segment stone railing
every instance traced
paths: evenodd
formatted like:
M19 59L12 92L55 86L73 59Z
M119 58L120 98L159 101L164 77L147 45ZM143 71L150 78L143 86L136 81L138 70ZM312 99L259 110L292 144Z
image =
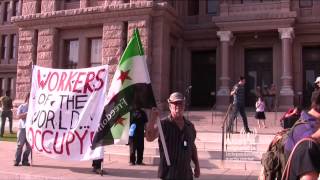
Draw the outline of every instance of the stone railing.
M254 3L236 4L230 4L228 8L228 13L227 13L229 16L241 14L250 14L259 13L264 12L262 13L269 12L279 12L281 9L282 5L280 1L276 2L268 2Z

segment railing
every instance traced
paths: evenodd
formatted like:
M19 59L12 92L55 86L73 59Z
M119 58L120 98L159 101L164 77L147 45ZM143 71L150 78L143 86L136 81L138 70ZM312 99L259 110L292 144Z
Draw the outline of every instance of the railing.
M230 104L227 110L226 114L224 118L223 123L221 129L222 127L222 149L221 154L222 152L221 157L222 161L223 160L225 159L224 150L225 145L224 141L225 137L224 138L226 127L225 129L226 123L229 121L227 121L229 118L228 119L230 111L232 108L233 104ZM227 132L230 133L232 132Z

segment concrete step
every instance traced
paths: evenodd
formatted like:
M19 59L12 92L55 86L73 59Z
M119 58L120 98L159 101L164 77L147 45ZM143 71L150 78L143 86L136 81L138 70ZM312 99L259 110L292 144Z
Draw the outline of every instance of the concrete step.
M245 161L233 160L227 160L213 159L199 158L199 159L200 168L204 168L225 169L229 169L250 170L260 170L261 166L261 164L259 160L255 161L249 160ZM114 154L110 154L106 152L105 151L105 156L104 158L109 161L129 162L129 159L128 154L120 154L122 153ZM159 163L159 156L144 156L144 157L143 161L147 164L154 165L158 165Z
M232 144L228 143L230 144L225 144L225 151L247 151L258 152L262 152L262 153L266 151L268 146L267 144ZM219 152L222 150L221 147L221 143L215 142L198 142L197 145L198 152L204 152L209 153L217 151ZM105 147L106 151L110 153L129 153L129 146L123 145L111 145ZM159 151L157 143L156 145L150 147L149 145L145 146L144 150L144 154L153 155L159 155Z

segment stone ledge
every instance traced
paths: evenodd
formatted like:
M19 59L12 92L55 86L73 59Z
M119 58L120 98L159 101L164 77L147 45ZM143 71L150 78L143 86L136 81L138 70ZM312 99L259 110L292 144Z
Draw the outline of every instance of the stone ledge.
M122 10L126 10L144 8L159 7L163 7L167 6L167 3L157 3L150 1L144 1L142 2L130 3L129 5L128 3L122 4L116 4L104 6L89 7L85 8L73 9L63 10L48 12L33 14L28 15L16 16L11 18L11 22L15 23L24 21L40 19L51 18L61 17L68 16L83 15L96 13L109 12Z

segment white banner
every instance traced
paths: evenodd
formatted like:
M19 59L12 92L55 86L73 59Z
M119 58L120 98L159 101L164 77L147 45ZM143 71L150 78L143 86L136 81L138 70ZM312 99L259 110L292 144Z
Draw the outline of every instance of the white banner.
M107 82L108 65L96 67L81 69L53 69L34 66L32 77L32 85L30 95L26 127L27 139L33 150L52 158L67 160L84 160L97 159L103 157L103 147L98 147L91 151L91 146L94 133L98 127L105 103Z

